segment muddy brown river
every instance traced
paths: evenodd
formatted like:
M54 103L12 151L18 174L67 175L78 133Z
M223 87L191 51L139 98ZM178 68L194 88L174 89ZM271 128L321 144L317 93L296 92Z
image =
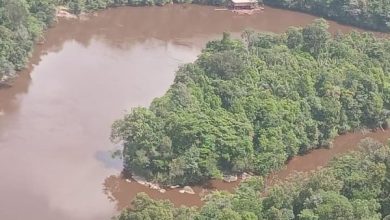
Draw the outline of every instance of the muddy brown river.
M234 14L228 11L215 11L213 7L189 5L174 5L165 7L136 8L126 7L106 10L82 20L62 20L47 32L45 44L37 45L28 67L15 82L13 87L0 90L0 220L93 220L108 219L120 209L128 205L135 194L144 191L155 198L168 198L177 205L201 205L200 195L208 191L196 186L197 195L185 195L173 190L163 194L140 185L124 181L117 177L121 169L121 162L111 158L111 152L115 147L108 139L112 122L121 117L129 108L137 106L148 106L154 97L163 95L173 81L175 70L182 64L194 61L207 41L221 37L222 31L229 31L237 35L247 27L258 31L283 32L290 26L302 26L311 23L316 17L304 14L269 8L258 14L250 16ZM333 150L319 150L305 156L294 158L283 171L275 174L281 178L295 171L307 171L326 164L335 154L344 152L354 148L364 135L357 133L339 137ZM227 184L215 181L210 184L209 188L232 190L236 184ZM332 31L351 31L353 28L330 22ZM390 137L390 131L368 134L382 141Z

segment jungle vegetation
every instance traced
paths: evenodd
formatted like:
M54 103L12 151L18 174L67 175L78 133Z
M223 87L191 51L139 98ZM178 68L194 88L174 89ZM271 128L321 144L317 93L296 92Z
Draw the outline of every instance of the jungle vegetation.
M40 39L45 29L52 24L55 19L55 2L51 0L0 0L0 86L6 80L13 77L15 75L15 71L21 70L25 66L33 47L34 43Z
M317 20L313 24L303 28L291 28L285 33L280 35L247 31L242 34L243 40L235 40L225 33L222 40L209 42L195 63L184 65L178 70L173 84L165 95L154 100L149 108L140 107L132 109L130 113L113 124L112 139L123 143L123 155L125 172L144 176L150 180L166 184L191 184L203 182L227 174L245 172L253 172L259 175L266 175L270 172L281 168L288 159L319 147L331 147L333 138L337 135L365 128L373 129L387 127L390 99L390 40L379 39L368 33L336 34L333 38L327 30L327 23L323 20Z
M374 0L330 0L326 1L322 0L314 0L310 1L300 0L263 0L266 4L281 8L296 10L332 19L344 23L368 29L389 32L390 30L390 1Z
M368 139L361 142L361 150L344 155L333 160L328 167L322 169L310 175L300 175L272 187L264 194L264 182L261 177L252 178L243 182L233 194L217 191L205 197L205 205L199 209L184 207L176 208L168 201L158 201L150 199L146 194L138 194L133 203L133 209L124 210L115 220L143 220L147 219L174 220L342 220L390 220L390 148Z
M180 4L185 3L189 3L209 5L224 5L226 2L226 0L63 0L64 4L68 6L71 12L75 14L79 14L85 11L94 11L111 7L115 7L127 5L130 6L152 6L154 5L161 6L172 3L176 3Z

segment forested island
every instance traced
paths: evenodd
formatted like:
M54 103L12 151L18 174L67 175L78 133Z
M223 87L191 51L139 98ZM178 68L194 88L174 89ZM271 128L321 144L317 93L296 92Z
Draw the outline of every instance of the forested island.
M308 177L301 175L273 187L264 194L264 183L262 178L252 178L241 183L240 187L232 194L224 192L215 192L205 197L205 205L199 209L184 207L176 208L168 201L159 201L151 200L146 194L139 194L133 202L133 210L124 210L115 220L143 220L148 219L171 220L204 220L208 219L221 220L306 220L386 220L390 219L390 148L377 143L367 138L361 144L361 151L353 152L333 160L328 167L320 170Z
M155 99L149 108L137 108L113 125L113 140L122 141L124 146L123 153L125 172L144 176L150 180L166 184L191 184L204 182L212 178L220 178L225 174L234 174L244 172L253 172L259 175L267 175L272 171L280 169L288 159L318 147L331 147L333 138L337 135L366 128L371 129L388 127L390 96L390 40L378 39L367 33L338 34L333 38L327 30L327 23L323 20L318 20L313 24L303 28L291 28L284 34L279 35L262 33L243 32L243 41L231 39L226 33L222 40L209 42L196 62L181 67L177 73L173 85L163 97Z
M242 40L235 40L225 33L222 40L209 42L196 62L182 66L176 74L174 83L165 95L154 100L149 108L139 107L114 124L112 138L123 143L124 172L141 175L153 181L165 184L196 184L228 174L252 171L262 177L282 167L288 159L319 147L332 147L332 139L337 135L362 129L383 129L388 127L390 96L390 40L379 39L368 33L337 34L333 37L327 30L327 23L323 20L317 20L312 25L302 28L291 28L285 33L280 35L247 31L242 34ZM143 219L267 219L380 219L389 215L390 165L389 147L367 140L362 145L362 150L335 159L329 167L317 172L307 179L302 176L271 188L264 197L260 195L264 190L263 180L259 177L244 181L234 194L219 192L206 196L206 204L199 210L195 208L175 208L169 201L154 201L142 193L133 201L133 209L126 210L119 216L118 220Z

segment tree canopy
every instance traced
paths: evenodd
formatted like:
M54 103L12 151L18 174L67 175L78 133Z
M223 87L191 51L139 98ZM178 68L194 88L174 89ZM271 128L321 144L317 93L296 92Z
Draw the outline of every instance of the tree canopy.
M288 159L300 153L304 153L311 149L324 146L331 147L332 140L336 135L363 128L374 128L387 126L388 110L390 102L390 40L378 39L367 33L337 34L334 38L327 31L327 23L323 20L318 20L313 24L303 28L292 28L282 35L247 32L243 33L243 40L231 39L228 33L221 40L209 42L196 62L182 66L176 74L174 83L165 95L154 100L149 108L135 108L121 120L117 121L113 126L112 139L123 142L123 154L125 171L145 176L150 180L171 184L184 184L197 183L226 174L249 171L264 175L283 166Z
M350 24L360 27L374 30L390 32L390 1L374 0L318 0L307 1L303 0L264 0L264 3L274 6L306 12L313 14L330 18L343 23Z
M256 177L244 181L233 194L218 191L206 196L204 206L198 209L184 207L176 208L168 201L155 201L150 199L144 194L138 195L133 202L133 209L124 211L117 219L122 220L149 219L162 219L171 220L175 219L196 220L306 220L377 220L390 218L390 148L377 143L367 138L361 144L361 150L334 159L329 166L318 171L308 176L301 174L288 181L280 183L272 187L265 193L262 178Z
M34 42L38 40L42 36L43 32L55 19L55 0L0 0L0 84L6 80L14 76L16 70L22 69L25 65L32 49Z
M110 7L114 7L126 5L133 6L155 6L153 5L161 6L172 3L192 3L196 4L215 5L224 5L226 2L226 0L62 0L63 4L68 6L72 13L79 14L84 11L94 11Z

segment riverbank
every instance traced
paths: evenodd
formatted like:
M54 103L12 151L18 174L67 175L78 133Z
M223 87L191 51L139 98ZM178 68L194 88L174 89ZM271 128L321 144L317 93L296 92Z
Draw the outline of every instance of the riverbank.
M263 194L264 187L263 178L252 178L245 181L232 193L220 192L215 192L205 198L205 204L199 208L181 206L180 208L174 207L171 202L150 199L145 193L140 193L133 202L134 207L124 210L114 219L131 220L135 216L140 219L154 219L154 215L164 220L183 219L216 219L220 220L231 219L241 220L246 219L263 219L267 220L284 219L324 219L328 220L349 219L363 220L370 219L386 219L390 217L389 202L389 177L390 167L388 163L390 159L390 147L366 138L360 145L362 150L337 157L328 166L310 174L300 174L286 181L272 187L267 193Z
M293 10L311 14L317 16L319 16L345 24L352 25L369 30L376 31L390 32L390 16L385 12L390 11L390 4L386 2L377 2L377 4L355 4L347 2L341 3L336 1L320 2L308 2L302 3L298 1L274 0L260 0L258 4L289 10ZM193 0L185 1L163 0L152 0L146 1L130 0L125 3L120 3L112 4L107 1L89 2L71 2L67 5L72 13L77 15L84 12L88 12L100 10L112 7L127 6L162 6L172 4L196 4L223 7L227 5L229 0ZM252 14L250 13L244 13L238 12L241 14Z
M238 187L242 179L236 182L229 183L222 180L213 180L202 186L192 186L195 193L192 195L179 193L180 189L168 189L164 194L147 186L142 185L135 182L128 182L126 179L119 176L110 176L105 181L105 191L111 200L116 202L118 211L131 206L131 203L137 194L141 192L145 192L149 196L154 199L163 200L167 199L177 207L184 205L189 207L193 206L200 207L204 204L203 198L208 194L216 190L221 191L227 191L231 193ZM349 152L358 150L359 143L366 138L371 138L386 145L390 136L390 128L384 131L380 130L372 132L360 132L350 133L336 137L332 148L328 149L323 148L314 150L307 154L300 156L296 156L289 161L283 169L273 172L265 178L265 190L269 189L276 184L278 184L299 173L310 173L319 169L327 166L330 161L335 157L340 156Z

